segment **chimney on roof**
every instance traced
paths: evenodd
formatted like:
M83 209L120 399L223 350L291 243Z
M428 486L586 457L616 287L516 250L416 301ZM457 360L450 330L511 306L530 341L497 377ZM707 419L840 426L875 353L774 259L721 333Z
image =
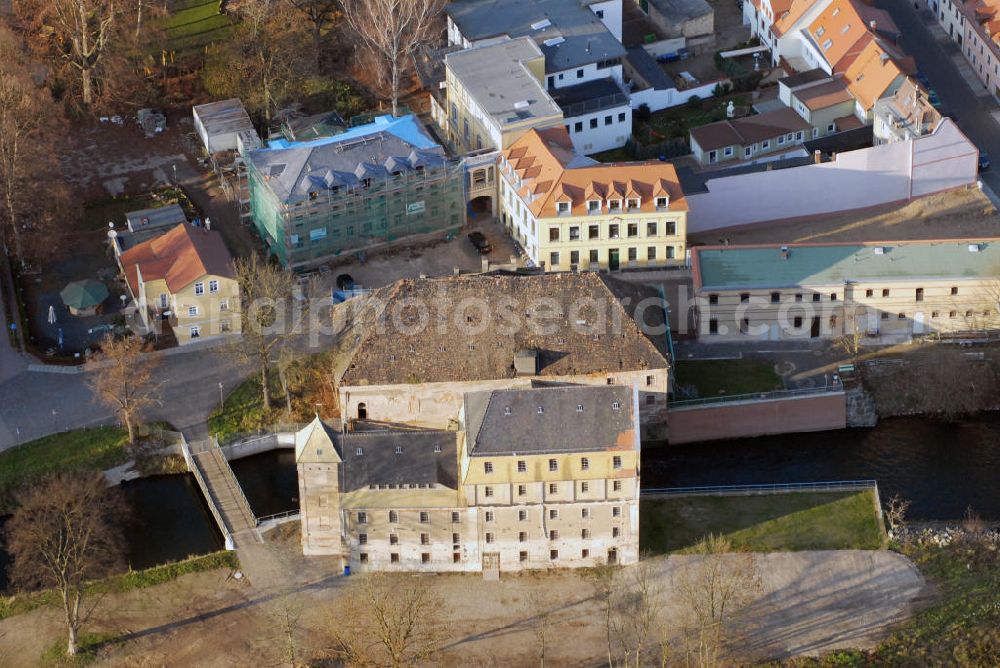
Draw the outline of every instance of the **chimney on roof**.
M888 62L890 58L888 54L888 53L884 52L884 51L880 53L880 61L882 65L884 65Z
M822 155L821 150L817 149L813 151L813 156L814 164L820 164L822 161Z
M527 376L536 376L538 373L538 350L523 349L515 352L514 357L514 362L515 374L520 377Z
M873 20L870 20L869 25L871 31L874 32L877 30L877 22L875 19L871 19Z
M789 259L790 253L789 249L787 245L782 245L780 248L781 256L783 260Z

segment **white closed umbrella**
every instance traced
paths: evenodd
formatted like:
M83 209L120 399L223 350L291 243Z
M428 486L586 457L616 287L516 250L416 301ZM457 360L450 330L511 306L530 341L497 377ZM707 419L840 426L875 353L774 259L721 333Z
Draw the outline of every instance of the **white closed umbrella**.
M48 315L48 324L55 324L57 320L55 311L54 306L50 305Z

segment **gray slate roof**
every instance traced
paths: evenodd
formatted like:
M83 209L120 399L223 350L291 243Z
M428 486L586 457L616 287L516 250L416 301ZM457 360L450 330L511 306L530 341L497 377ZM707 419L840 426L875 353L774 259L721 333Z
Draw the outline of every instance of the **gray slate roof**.
M342 141L324 140L281 148L260 149L249 153L249 158L280 202L287 204L308 200L310 192L322 192L334 188L352 189L362 187L362 181L367 178L378 181L387 179L393 171L413 171L419 166L430 168L440 167L448 162L440 145L430 149L419 149L400 137L388 131L380 131L359 138Z
M635 438L635 419L632 388L624 385L602 386L567 386L471 393L466 395L466 423L470 456L537 454L572 451L577 452L600 451L632 448Z
M707 15L714 12L711 5L705 0L649 0L651 4L672 23L678 24Z
M466 39L474 41L505 35L512 37L530 36L538 45L546 56L546 73L557 72L604 60L624 57L625 49L590 9L584 6L577 0L458 0L449 4L444 8Z
M545 89L521 62L542 57L542 53L534 41L526 36L496 44L449 53L446 57L447 66L478 105L503 127L532 118L543 118L561 115L561 111ZM514 107L519 103L527 103L518 107Z
M360 431L336 436L337 446L341 453L344 491L348 492L376 485L442 485L453 489L457 489L457 433L448 431L386 430L382 431Z

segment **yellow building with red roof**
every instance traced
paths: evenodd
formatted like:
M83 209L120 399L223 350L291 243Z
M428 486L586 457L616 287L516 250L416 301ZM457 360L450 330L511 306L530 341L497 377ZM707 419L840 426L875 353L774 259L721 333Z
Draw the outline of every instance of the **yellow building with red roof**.
M533 263L548 270L587 270L663 266L683 263L686 249L687 205L675 168L664 162L599 163L574 152L571 140L564 127L529 131L502 153L500 160L500 208L502 221L509 232L521 245Z

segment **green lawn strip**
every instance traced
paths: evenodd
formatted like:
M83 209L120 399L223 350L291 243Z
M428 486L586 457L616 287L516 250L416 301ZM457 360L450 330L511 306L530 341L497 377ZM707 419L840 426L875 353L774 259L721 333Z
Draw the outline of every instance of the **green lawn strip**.
M44 437L0 452L0 503L4 502L17 488L40 478L46 474L60 471L85 469L102 470L119 465L128 460L125 448L127 441L127 431L121 428L106 426L72 430Z
M726 109L731 99L737 107L747 107L749 98L745 95L722 98L710 98L693 108L687 105L682 105L657 112L651 115L648 125L653 132L653 137L648 136L648 129L644 128L636 132L635 136L644 143L656 142L665 139L680 137L686 137L691 129L714 122L726 119Z
M218 11L221 3L217 0L191 0L176 3L164 23L168 42L167 49L178 52L190 51L227 37L232 27L231 17Z
M765 360L755 359L735 359L731 360L679 360L674 364L675 382L684 387L692 386L697 388L697 397L706 398L724 395L736 395L775 390L783 387L782 380L774 370L773 364Z
M184 560L161 565L138 571L131 571L93 582L87 585L87 595L119 593L156 586L188 574L224 568L235 569L240 565L235 552L221 551L205 555L190 557ZM62 605L58 591L52 589L0 597L0 620L26 613L44 606Z
M737 549L768 552L820 549L877 549L883 546L883 533L876 514L872 492L801 492L767 495L656 497L644 498L640 506L640 547L643 552L657 553L680 552L692 546L709 533L721 534L728 537Z
M269 411L264 409L259 377L256 375L242 382L226 397L221 412L218 408L211 413L208 420L209 433L218 437L219 441L223 443L239 435L256 432L277 423L282 412L280 403L284 398L277 378L277 374L273 374L270 380L272 407Z

